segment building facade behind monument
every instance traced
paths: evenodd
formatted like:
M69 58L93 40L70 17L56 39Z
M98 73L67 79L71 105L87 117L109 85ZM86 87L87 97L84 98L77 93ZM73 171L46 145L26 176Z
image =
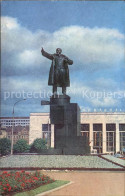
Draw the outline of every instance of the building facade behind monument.
M86 135L89 139L89 143L91 148L91 150L96 149L98 153L112 153L122 151L123 148L125 148L125 113L81 113L81 134L82 136ZM51 147L54 147L54 125L50 125L49 114L50 113L31 113L30 116L30 126L29 137L29 141L30 145L36 138L48 138L51 144Z

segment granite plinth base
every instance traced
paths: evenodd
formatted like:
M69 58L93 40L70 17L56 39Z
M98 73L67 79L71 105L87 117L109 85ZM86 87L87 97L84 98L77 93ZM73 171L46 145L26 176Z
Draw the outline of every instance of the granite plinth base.
M63 155L86 155L90 154L90 152L89 148L75 147L77 148L63 148L62 151Z
M76 148L80 147L84 148L84 147L88 146L88 142L89 142L87 137L83 136L57 136L56 139L57 139L55 147L56 149L61 148Z
M50 120L51 124L54 124L54 146L55 150L57 149L61 149L61 154L72 154L76 155L81 154L85 154L89 153L88 140L81 136L80 116L80 109L77 103L70 103L70 97L66 95L58 95L56 96L52 96L50 99Z
M58 136L79 136L80 134L80 109L77 103L70 103L70 97L66 95L59 95L61 96L54 98L55 97L51 97L50 102L50 122L55 125L55 137Z
M48 149L45 149L41 150L40 154L45 155L62 155L62 149L57 149L52 148Z
M89 154L90 152L90 148L88 144L88 142L89 142L87 137L79 136L59 136L56 138L56 142L55 147L57 149L61 148L62 150L62 154L76 154L74 155L78 154L76 155L81 154Z
M50 99L50 105L63 105L71 103L70 102L70 97L67 95L53 95Z

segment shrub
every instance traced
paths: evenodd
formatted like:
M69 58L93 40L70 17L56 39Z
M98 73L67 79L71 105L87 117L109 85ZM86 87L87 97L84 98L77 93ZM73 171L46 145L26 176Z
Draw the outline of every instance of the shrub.
M10 153L11 149L11 144L10 140L6 138L2 138L1 140L0 138L0 154L2 155L6 155Z
M29 147L30 149L29 145L28 145L26 140L22 139L21 139L17 141L15 145L14 143L14 153L18 153L29 152Z
M30 152L38 153L42 152L43 149L47 149L47 141L46 140L41 138L36 138L38 139L34 140L33 144L31 145Z

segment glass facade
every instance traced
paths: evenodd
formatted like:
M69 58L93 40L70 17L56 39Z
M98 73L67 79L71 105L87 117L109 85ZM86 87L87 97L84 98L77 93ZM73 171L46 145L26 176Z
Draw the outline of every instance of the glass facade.
M119 124L120 138L120 151L124 150L122 149L125 148L125 124Z
M48 146L50 146L50 145L51 141L50 143L51 137L51 124L42 124L42 138L47 140Z
M116 124L112 123L114 124L108 124L110 123L106 124L106 140L107 152L115 152L116 150Z
M93 148L97 150L98 153L102 153L102 124L93 124Z
M81 124L81 136L85 136L89 138L90 125L88 124Z
M28 117L27 118L23 117L25 118L21 117L23 118L18 118L18 120L16 116L14 119L14 122L13 119L12 118L8 119L2 119L4 118L0 119L0 124L4 127L12 127L13 123L14 123L14 126L19 126L19 125L24 127L30 124L30 121Z

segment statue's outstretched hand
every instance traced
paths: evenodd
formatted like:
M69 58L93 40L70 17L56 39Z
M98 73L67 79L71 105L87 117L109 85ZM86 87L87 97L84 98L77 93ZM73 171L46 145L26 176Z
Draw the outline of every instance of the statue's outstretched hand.
M44 51L43 47L42 46L41 53L45 52Z

